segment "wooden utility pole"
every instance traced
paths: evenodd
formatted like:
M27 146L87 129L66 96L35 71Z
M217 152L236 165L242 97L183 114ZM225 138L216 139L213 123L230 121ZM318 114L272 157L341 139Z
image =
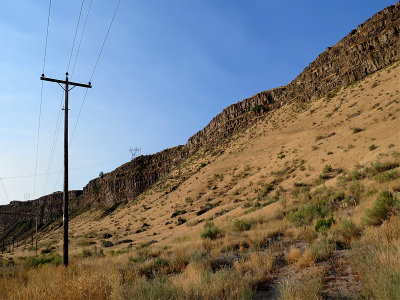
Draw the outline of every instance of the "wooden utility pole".
M36 216L36 220L35 233L35 253L37 257L37 253L38 239L38 216Z
M69 195L68 192L68 97L69 91L78 85L80 87L91 88L91 82L84 84L72 82L68 81L68 73L67 71L65 80L61 80L49 78L46 78L43 73L40 79L46 81L54 82L59 84L63 88L65 92L65 102L64 109L65 113L64 126L64 179L63 202L63 222L64 226L63 239L63 265L68 266L68 210ZM61 84L65 84L64 88ZM73 87L70 89L69 86Z

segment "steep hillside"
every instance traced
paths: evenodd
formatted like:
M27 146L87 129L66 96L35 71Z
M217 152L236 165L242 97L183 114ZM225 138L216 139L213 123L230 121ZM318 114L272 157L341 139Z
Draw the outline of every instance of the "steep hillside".
M400 58L399 53L400 3L375 15L321 55L292 82L287 86L264 92L228 107L183 146L172 148L151 156L142 156L90 182L76 198L75 205L86 210L75 213L70 223L71 268L66 270L47 265L36 270L30 267L47 262L57 264L62 234L59 219L43 228L39 235L39 251L43 253L43 261L31 258L34 253L30 238L13 247L9 246L0 261L6 267L0 268L0 298L59 298L59 291L78 299L278 299L352 299L360 295L367 299L395 299L399 294L398 283L400 248L400 119ZM0 209L14 212L9 206Z

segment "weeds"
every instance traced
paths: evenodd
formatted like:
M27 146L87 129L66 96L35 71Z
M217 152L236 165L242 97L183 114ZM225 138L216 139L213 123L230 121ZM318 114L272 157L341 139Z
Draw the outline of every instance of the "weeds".
M315 225L315 230L320 233L325 234L334 222L334 221L333 217L331 217L327 219L322 219L318 220L316 224Z
M372 225L380 225L385 220L392 214L400 210L400 200L396 197L395 197L393 193L387 190L383 190L378 196L374 206L371 209L367 210L366 216L366 220L367 224Z
M394 180L399 178L400 176L400 172L397 170L389 170L389 171L376 175L373 177L375 181L381 183Z
M299 300L318 299L322 299L322 291L323 287L322 278L320 272L314 269L309 273L304 275L298 279L294 279L290 280L287 279L282 282L280 286L281 300Z
M220 228L214 225L214 223L210 221L209 221L205 223L204 228L204 229L201 234L201 238L205 239L209 238L210 239L215 239L221 236L222 232Z
M399 216L393 216L390 220L384 221L382 225L378 227L368 227L360 241L353 244L353 253L351 262L355 270L358 274L363 288L360 296L364 299L399 299L400 293L400 264L399 260L400 254L400 220Z
M250 230L251 226L251 223L245 220L235 220L233 224L233 230L236 231L240 232Z
M29 269L42 266L46 264L50 264L58 266L59 265L62 263L62 257L59 255L53 255L55 256L51 256L47 257L45 256L39 257L34 257L32 256L27 258L25 262L25 267Z

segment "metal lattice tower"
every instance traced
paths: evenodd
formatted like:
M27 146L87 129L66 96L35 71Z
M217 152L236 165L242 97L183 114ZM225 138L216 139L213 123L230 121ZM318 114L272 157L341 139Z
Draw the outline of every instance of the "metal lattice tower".
M131 152L132 158L131 156L131 160L132 160L137 157L141 155L141 148L137 147L136 147L132 149L132 147L130 147L129 152Z

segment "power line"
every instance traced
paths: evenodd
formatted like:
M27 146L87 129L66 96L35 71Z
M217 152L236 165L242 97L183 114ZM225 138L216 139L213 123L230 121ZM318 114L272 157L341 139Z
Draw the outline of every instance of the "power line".
M107 39L111 29L113 23L120 4L120 0L118 0L118 2L111 21L110 23L105 37L101 48L94 67L92 73L90 77L89 82L91 82L95 72L100 58L102 53ZM70 143L71 144L73 138L79 121L83 107L84 103L85 103L88 91L88 89L86 89L84 96L78 115L77 119L75 123L73 131L71 136Z
M84 3L85 0L82 0L81 7L80 6L80 11L76 28L74 36L74 38L70 54L69 62L67 67L67 71L68 73L69 69L72 57L73 52L75 45L76 38L78 29L80 22L81 15Z
M62 104L63 96L60 103L60 107L57 120L56 127L54 134L53 140L50 157L47 170L47 176L46 176L43 188L43 195L44 193L49 179L50 171L54 155L55 149L57 143L57 139L60 127L61 121L60 123L61 117L60 119L61 113ZM85 30L88 18L92 3L92 0L91 0L89 4L88 10L86 16L84 24L79 43L76 53L72 70L71 75L71 79L73 74L79 53ZM69 68L74 47L79 26L81 16L84 3L85 0L83 0L81 4L81 6L78 20L75 32L73 44L71 51L70 56L68 67L69 70Z
M47 24L46 34L45 47L43 63L43 66L42 73L44 73L45 66L46 60L47 49L48 39L49 26L50 16L51 7L52 1L50 0L49 3L48 13Z
M35 196L36 188L36 181L37 165L39 149L40 134L41 120L42 107L43 97L43 81L41 85L40 99L39 110L38 124L37 137L36 147L35 168L35 174L33 192L33 197ZM46 35L45 44L44 54L43 63L42 74L44 74L46 59L47 51L48 39L49 27L50 17L52 0L49 0L48 16L47 21Z
M120 0L118 0L118 2L115 10L110 23L104 39L98 56L94 67L90 77L89 81L90 83L92 79L96 70L97 66L103 51L106 42L117 13L120 4ZM88 89L86 89L83 100L81 104L77 119L74 126L69 143L69 146L71 146L72 141L76 131L78 123L79 122L83 107L87 97ZM56 182L54 186L54 190L57 185L62 171L62 167L61 166Z
M80 49L84 34L88 18L90 10L91 10L92 0L91 0L89 4L89 5L85 20L81 35L78 47L75 58L71 74L71 78L72 78L75 67L79 53Z
M111 21L106 35L104 40L100 51L95 65L93 71L89 80L90 82L92 79L94 74L101 55L105 44L112 26L113 23L117 12L120 4L120 0L118 0L117 6L115 10Z
M62 105L63 97L61 97L60 105L57 120L56 127L54 133L52 146L50 156L48 165L47 170L47 176L46 176L43 188L43 190L42 194L44 194L49 179L50 171L52 163L54 156L58 136L61 123L61 117Z
M8 202L10 202L8 195L3 182L1 178L0 177L0 181L1 183L5 194Z

